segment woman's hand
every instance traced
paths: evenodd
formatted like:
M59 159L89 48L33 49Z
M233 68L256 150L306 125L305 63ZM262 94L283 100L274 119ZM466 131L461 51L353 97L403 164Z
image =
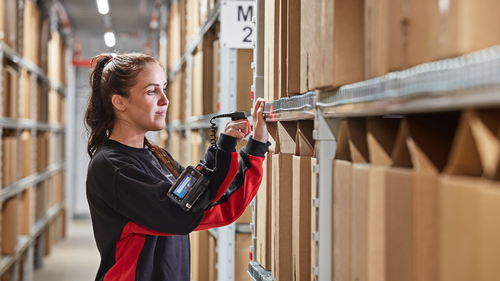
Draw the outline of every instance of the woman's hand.
M247 119L239 119L241 120L231 121L227 122L223 133L231 136L237 138L237 142L241 141L251 133L251 130L250 125Z
M269 137L268 134L267 126L265 122L263 114L265 102L266 102L263 98L258 98L252 110L253 128L253 139L257 140L264 143L267 143Z

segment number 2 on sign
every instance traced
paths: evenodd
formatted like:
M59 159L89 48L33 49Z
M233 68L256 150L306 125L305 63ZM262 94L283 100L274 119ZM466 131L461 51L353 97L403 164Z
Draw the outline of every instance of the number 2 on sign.
M251 35L253 31L254 30L250 27L246 27L242 30L244 31L249 30L249 31L248 35L244 38L243 42L247 42L251 43L251 39L250 41L249 38Z

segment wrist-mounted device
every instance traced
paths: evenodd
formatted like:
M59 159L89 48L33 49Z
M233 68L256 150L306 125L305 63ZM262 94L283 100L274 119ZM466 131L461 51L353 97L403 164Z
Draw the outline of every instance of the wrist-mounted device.
M212 117L210 121L211 125L210 131L211 131L210 137L211 145L216 148L215 156L215 160L213 169L207 168L201 161L196 167L188 166L180 176L179 176L174 184L167 193L168 198L186 212L188 212L203 194L206 190L211 180L205 175L215 172L217 168L218 148L216 144L216 125L212 120L219 118L231 118L232 121L243 119L247 119L247 116L245 112L233 112L228 114L223 114ZM211 201L207 199L203 202L198 202L200 208L206 208Z

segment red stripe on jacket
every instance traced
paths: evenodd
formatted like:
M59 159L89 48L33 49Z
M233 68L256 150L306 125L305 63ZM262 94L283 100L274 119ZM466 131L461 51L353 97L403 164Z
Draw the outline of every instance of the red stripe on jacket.
M217 202L221 197L222 197L234 178L237 173L239 167L238 158L238 153L236 152L231 152L231 158L230 167L228 172L223 182L219 188L218 188L215 199L210 202ZM235 163L237 164L232 164Z
M115 263L111 269L106 274L103 281L134 281L135 279L138 259L145 243L146 235L163 236L173 236L173 234L169 234L153 230L149 228L140 225L134 222L128 222L122 230L122 234L120 239L116 244Z
M195 231L200 231L231 224L239 218L244 212L256 194L261 183L263 174L262 163L265 159L261 157L249 155L249 161L251 165L245 172L243 185L239 188L229 197L228 201L215 206L207 210L203 219Z

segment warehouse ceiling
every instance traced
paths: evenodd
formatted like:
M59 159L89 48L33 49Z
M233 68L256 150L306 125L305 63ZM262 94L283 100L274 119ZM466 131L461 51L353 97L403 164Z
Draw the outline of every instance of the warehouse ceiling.
M82 58L87 59L100 52L109 51L125 52L134 51L143 51L143 46L153 33L149 28L149 23L154 5L155 0L108 0L109 6L109 13L106 15L101 15L98 11L96 0L59 0L66 12L73 28L82 44ZM104 42L104 33L111 30L115 33L116 39L116 45L109 49Z

